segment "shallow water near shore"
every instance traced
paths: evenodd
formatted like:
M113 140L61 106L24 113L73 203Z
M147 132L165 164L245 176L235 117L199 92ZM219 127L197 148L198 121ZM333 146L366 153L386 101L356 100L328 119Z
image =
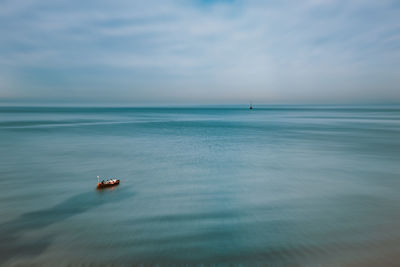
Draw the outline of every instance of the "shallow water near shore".
M29 264L47 265L112 264L167 264L226 263L288 265L360 265L399 264L400 242L400 106L260 106L251 111L247 107L234 106L228 107L152 108L100 108L0 107L0 265ZM121 185L100 191L96 190L97 175L107 178L116 177L121 179Z

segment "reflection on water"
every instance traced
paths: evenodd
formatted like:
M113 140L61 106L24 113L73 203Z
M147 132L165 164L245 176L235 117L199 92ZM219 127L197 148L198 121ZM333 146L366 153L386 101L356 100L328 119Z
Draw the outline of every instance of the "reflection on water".
M0 265L22 264L55 265L157 263L163 264L226 263L292 265L396 265L400 251L399 210L400 107L296 107L281 106L269 108L258 108L250 112L247 108L94 108L0 108ZM124 178L119 186L96 190L97 176Z

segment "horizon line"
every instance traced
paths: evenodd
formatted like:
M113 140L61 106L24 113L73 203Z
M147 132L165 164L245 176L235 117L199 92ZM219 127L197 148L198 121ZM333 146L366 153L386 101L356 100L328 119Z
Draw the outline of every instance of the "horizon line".
M139 104L134 105L112 104L45 104L25 104L21 103L15 104L8 104L0 103L0 108L16 108L20 107L31 108L218 108L241 107L249 107L250 104L237 103L233 104L165 104ZM256 104L252 103L253 108L261 107L260 108L272 107L287 106L294 106L292 107L301 106L328 107L346 107L357 106L361 107L370 106L400 106L400 103L333 103L301 103L297 104L289 103L274 103L269 104L263 103Z

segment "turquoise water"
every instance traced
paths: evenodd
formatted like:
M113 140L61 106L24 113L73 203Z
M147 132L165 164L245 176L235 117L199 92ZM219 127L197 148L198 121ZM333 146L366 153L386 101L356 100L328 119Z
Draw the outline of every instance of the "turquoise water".
M374 265L399 263L400 243L400 106L285 106L257 107L253 111L238 106L215 108L86 108L1 107L0 113L0 265L27 264L49 265L122 264L140 263L149 264L227 264L231 263L285 265ZM121 185L110 190L96 191L97 176L121 178Z

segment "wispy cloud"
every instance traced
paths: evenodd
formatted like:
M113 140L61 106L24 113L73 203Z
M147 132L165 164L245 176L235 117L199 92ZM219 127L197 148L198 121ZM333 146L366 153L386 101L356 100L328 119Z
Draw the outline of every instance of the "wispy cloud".
M400 93L398 71L400 64L400 6L394 1L387 0L377 1L367 0L344 1L318 0L296 1L133 1L87 1L83 3L71 1L4 1L0 13L0 68L2 80L15 81L0 84L0 100L9 101L5 96L14 96L15 100L23 99L56 101L66 99L70 101L139 102L173 102L188 101L200 103L217 102L234 103L257 99L261 102L347 102L400 101Z

